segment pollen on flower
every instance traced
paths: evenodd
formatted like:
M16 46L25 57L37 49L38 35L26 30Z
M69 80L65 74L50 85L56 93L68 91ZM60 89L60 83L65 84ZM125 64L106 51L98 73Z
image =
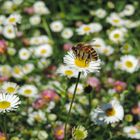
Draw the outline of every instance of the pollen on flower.
M106 115L109 116L114 116L116 112L115 109L111 108L110 108L106 110Z
M66 70L65 73L66 75L71 76L73 73L74 72L70 70Z
M12 33L12 30L10 29L9 28L8 33Z
M116 23L119 23L119 20L117 19L112 20Z
M18 74L20 73L20 69L19 68L15 68L14 71L17 75Z
M7 101L0 101L0 109L8 109L6 108L10 107L11 103Z
M60 136L64 133L63 130L61 130L61 129L57 131L57 135Z
M13 87L8 87L7 90L8 93L13 93L15 90L15 88Z
M31 94L33 92L29 89L27 89L26 91L25 89L25 94Z
M114 38L119 38L121 36L118 34L114 34Z
M15 18L13 17L8 20L12 23L15 22Z
M85 26L84 29L84 31L88 31L87 32L91 30L91 28L87 26Z
M126 63L125 63L127 67L131 68L132 66L133 68L133 63L130 61L126 61Z
M85 68L89 66L89 63L87 63L86 59L82 59L76 58L75 61L75 65L82 68Z
M42 49L41 52L41 54L46 54L47 50L46 49Z
M132 135L135 135L136 133L136 131L132 129L133 130L131 130L128 132Z

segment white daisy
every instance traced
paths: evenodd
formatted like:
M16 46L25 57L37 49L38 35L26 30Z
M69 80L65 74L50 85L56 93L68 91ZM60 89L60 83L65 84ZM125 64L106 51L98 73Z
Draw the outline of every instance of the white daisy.
M58 32L62 31L63 27L63 25L61 21L53 21L50 25L51 30L54 32Z
M10 82L4 82L2 86L2 89L6 91L6 93L10 94L14 94L18 92L17 91L19 87L16 83Z
M26 97L35 97L37 95L38 91L39 90L35 87L37 86L31 85L26 85L22 86L19 90L19 94L20 94Z
M31 17L30 18L29 20L31 25L36 25L40 24L41 20L41 17L39 15L35 15Z
M138 68L138 63L139 63L137 58L135 56L129 55L124 55L126 56L122 56L121 59L120 64L121 62L121 69L130 73L132 73L136 71L139 67Z
M33 8L35 13L41 15L45 15L50 13L49 9L46 7L44 2L42 1L38 1L34 3Z
M91 112L91 120L96 124L101 125L105 124L114 123L119 121L123 119L124 115L124 111L123 108L117 100L112 100L110 103L106 104L105 104Z
M140 20L137 21L125 20L125 26L128 28L132 29L137 27L140 26Z
M129 16L133 15L135 11L135 7L133 5L129 4L125 5L125 7L123 11L123 13L125 16Z
M88 35L91 33L99 32L103 29L102 28L101 24L97 23L92 23L88 24L84 24L80 26L77 30L78 34L81 35L87 34Z
M2 6L3 9L7 11L6 12L10 13L13 9L14 5L13 1L11 1L7 0L9 1L4 1L3 5Z
M3 34L6 38L10 39L14 39L16 36L16 28L12 25L8 25L4 26L3 30Z
M100 32L102 29L102 25L99 23L94 23L96 22L92 23L89 25L93 28L93 32Z
M78 72L77 71L73 69L68 66L66 66L62 65L58 68L57 73L59 73L63 76L66 76L70 78L73 77L77 77L78 76Z
M50 39L45 35L41 35L43 36L33 37L30 39L30 44L32 45L36 45L49 44L50 43Z
M95 11L95 15L99 18L101 18L101 19L105 17L107 13L104 9L100 8Z
M101 53L107 56L111 56L109 55L113 54L114 50L113 47L109 46L105 46L107 47L102 47L101 51L103 52Z
M27 49L24 48L20 49L18 54L20 59L23 60L28 60L30 58L31 54L31 52Z
M31 63L28 63L24 65L23 68L23 72L26 74L30 73L34 70L35 66Z
M124 20L120 18L118 14L114 13L113 13L108 17L107 18L107 23L108 21L111 25L119 27L117 26L123 26L124 24Z
M5 77L10 77L11 75L12 68L8 65L0 65L0 72L1 76L5 76L3 77L7 76Z
M121 69L122 67L122 65L120 61L115 61L115 65L114 63L115 69Z
M140 139L140 130L137 130L139 129L134 126L127 126L125 127L124 127L123 131L129 138L136 139Z
M4 112L3 113L15 110L17 109L19 104L20 104L20 100L18 96L10 94L6 94L5 92L1 91L0 96L0 112Z
M39 111L33 112L29 112L29 115L27 121L30 125L32 125L36 122L40 122L39 123L41 122L45 122L47 120L44 112L40 110Z
M43 44L45 45L41 45L36 48L35 49L35 55L38 57L42 57L46 58L51 56L52 54L52 47L48 44Z
M100 66L100 64L101 62L99 58L97 61L91 61L87 63L86 64L86 60L84 59L82 59L82 60L75 56L73 52L71 51L69 51L67 55L65 55L64 59L64 63L70 67L73 68L79 72L83 72L86 77L87 73L94 72L99 72Z
M61 35L63 38L68 39L72 37L73 36L73 32L72 29L68 28L66 28L62 31Z
M22 0L13 0L13 2L15 5L19 5L24 1Z
M22 67L19 65L17 65L13 67L12 72L12 76L16 78L22 78L24 75Z
M16 25L16 24L21 22L21 15L20 15L16 13L12 14L6 19L6 20L4 24L7 25Z
M84 91L83 84L78 83L77 89L76 92L78 94L84 93L82 92ZM72 94L74 93L75 85L77 84L73 84L70 88L69 86L68 92Z
M1 25L5 22L6 18L4 15L0 15L0 25Z
M112 42L116 43L120 43L124 41L124 37L125 33L122 29L116 29L112 31L109 33L109 38Z
M40 45L41 44L50 44L51 42L52 41L48 38L49 37L45 35L41 35L39 38Z
M96 37L92 39L90 43L92 45L94 45L94 48L97 52L102 54L102 48L105 48L106 46L105 41L101 38Z
M38 62L37 64L38 68L42 69L50 65L50 60L43 58L41 58Z
M132 46L130 44L126 43L121 47L121 52L126 53L128 53L132 51Z

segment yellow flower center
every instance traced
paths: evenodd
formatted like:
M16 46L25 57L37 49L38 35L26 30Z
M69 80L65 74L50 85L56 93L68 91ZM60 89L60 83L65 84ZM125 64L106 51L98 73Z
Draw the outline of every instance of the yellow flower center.
M89 62L88 64L85 59L81 59L81 60L78 58L76 58L75 61L75 65L81 68L85 68L89 66Z
M11 93L15 92L15 88L13 87L9 87L5 90L9 93Z
M117 19L112 20L115 22L113 23L119 23L119 20Z
M88 26L85 26L84 29L85 32L87 32L91 30L92 29Z
M104 54L108 54L109 50L107 49L105 49L104 52Z
M63 134L63 130L61 129L57 131L57 135L60 136Z
M116 111L114 110L116 109L110 108L106 110L106 115L110 117L115 115Z
M10 107L11 103L7 101L0 101L0 109L8 109L6 108Z
M20 74L20 69L19 68L15 68L14 71L16 74Z
M38 115L36 115L35 118L35 120L39 122L40 120L41 122L41 117Z
M128 68L129 68L133 67L133 63L130 61L126 61L126 63L125 63Z
M80 92L81 91L80 88L77 88L77 92Z
M118 34L114 34L114 38L119 38L121 36Z
M71 76L73 73L74 72L70 70L66 70L65 73L66 75Z
M6 137L3 135L1 135L0 138L0 140L6 140Z
M46 52L46 49L42 49L41 52L41 54L46 54L47 50Z
M116 89L120 91L121 90L124 88L120 85L119 85L115 87L117 88Z
M129 134L134 135L136 134L136 131L132 129L132 130L129 131Z
M84 131L80 130L76 129L78 130L75 130L74 134L75 138L79 139L80 140L84 138L85 136Z
M13 23L14 21L15 23L15 18L13 17L9 19L9 22Z
M25 56L28 54L25 52L23 52L22 55Z
M54 28L57 28L55 29L59 28L59 25L55 25Z
M27 89L23 92L26 94L31 94L33 92L29 89Z
M10 29L8 29L8 33L12 33L12 30Z

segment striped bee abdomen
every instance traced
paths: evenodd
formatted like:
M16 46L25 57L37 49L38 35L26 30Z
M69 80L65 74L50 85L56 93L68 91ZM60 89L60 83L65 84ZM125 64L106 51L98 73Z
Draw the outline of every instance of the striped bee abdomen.
M83 59L81 60L85 59L87 63L91 61L97 61L98 59L98 55L96 51L95 50L92 45L88 44L80 43L78 44L74 47L72 47L72 52L73 50L74 55L80 59Z

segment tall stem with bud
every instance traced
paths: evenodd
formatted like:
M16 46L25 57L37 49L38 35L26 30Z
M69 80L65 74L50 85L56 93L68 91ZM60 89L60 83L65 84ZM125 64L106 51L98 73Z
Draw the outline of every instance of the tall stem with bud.
M67 125L69 121L71 113L72 106L74 101L77 89L78 84L80 79L81 72L79 72L78 75L75 87L72 99L70 105L70 106L67 117L64 130L65 136L64 140L67 140Z

